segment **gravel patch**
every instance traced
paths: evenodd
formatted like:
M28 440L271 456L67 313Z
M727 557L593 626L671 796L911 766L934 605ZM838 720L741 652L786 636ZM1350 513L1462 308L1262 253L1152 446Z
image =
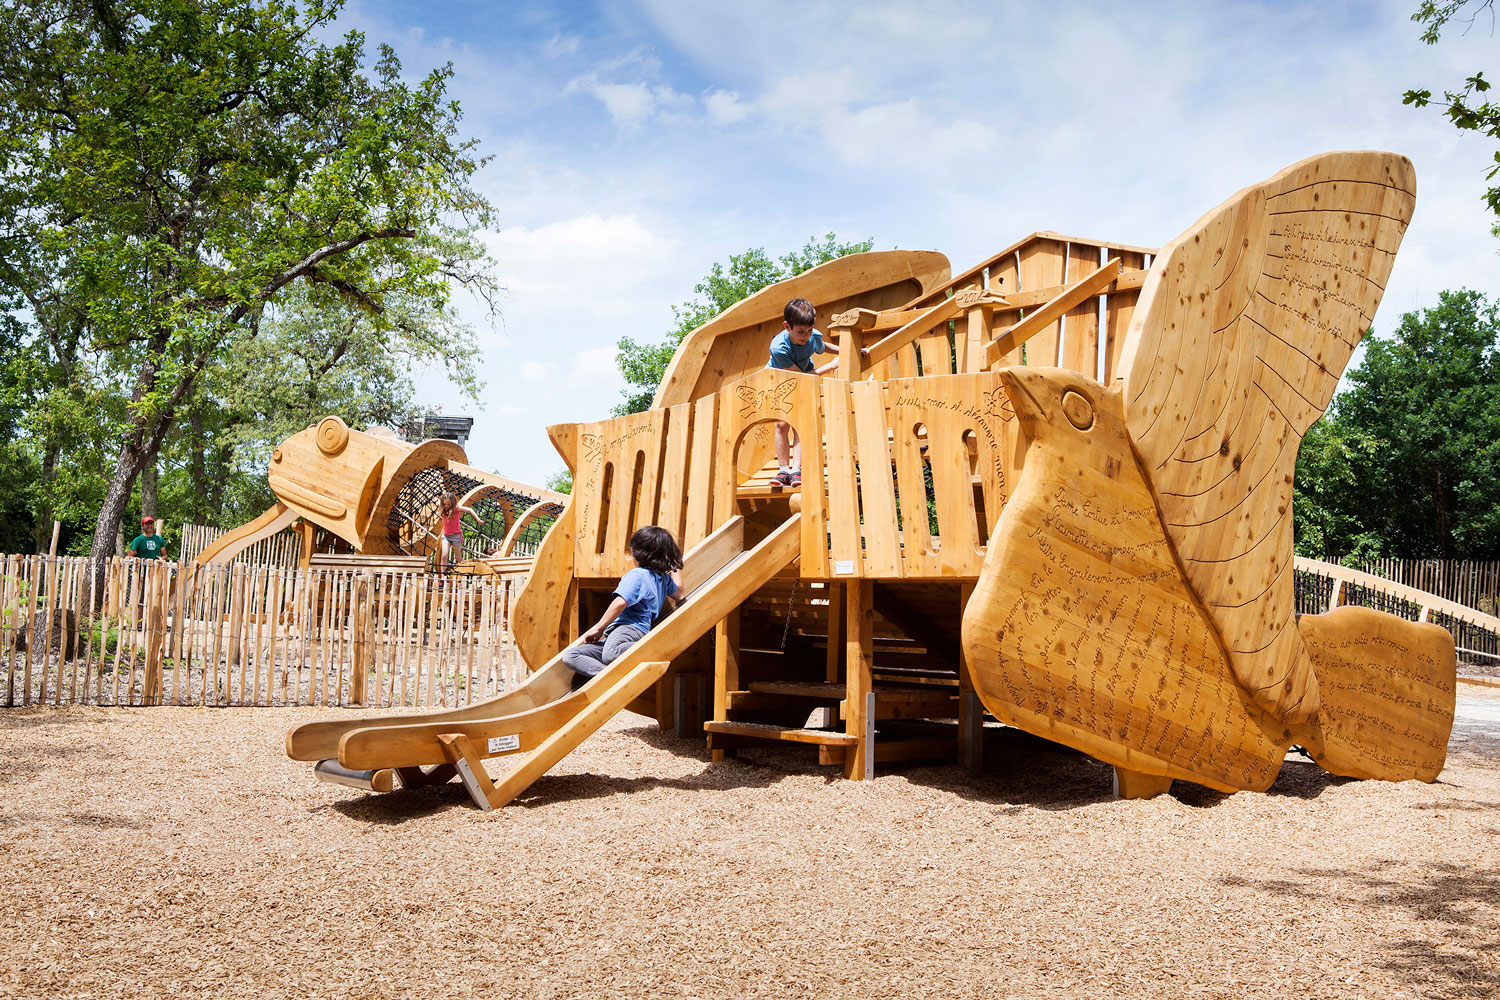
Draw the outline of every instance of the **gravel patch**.
M1107 766L1011 729L990 730L984 776L972 780L952 766L884 768L873 783L845 782L803 749L757 750L711 765L700 741L678 741L637 716L621 715L505 810L479 813L458 785L377 796L314 781L310 768L283 757L283 733L293 723L352 714L336 709L17 709L0 713L0 996L9 997L900 997L1492 997L1500 986L1500 690L1465 686L1447 768L1437 784L1348 781L1290 760L1270 793L1224 795L1179 782L1169 797L1114 802Z

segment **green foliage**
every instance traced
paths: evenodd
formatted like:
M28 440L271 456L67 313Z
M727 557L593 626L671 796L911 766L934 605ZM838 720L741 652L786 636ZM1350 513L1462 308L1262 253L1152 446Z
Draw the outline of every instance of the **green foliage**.
M1500 103L1485 98L1492 85L1479 71L1465 79L1462 90L1445 90L1439 105L1456 128L1462 131L1475 131L1492 139L1500 140ZM1412 20L1425 25L1421 38L1428 45L1437 43L1445 25L1452 21L1461 21L1471 28L1481 12L1489 12L1492 32L1494 25L1493 0L1423 0ZM1407 90L1403 98L1404 104L1423 108L1433 103L1432 90L1424 88ZM1500 216L1500 184L1487 189L1485 199L1491 213ZM1486 178L1492 180L1500 173L1500 149L1493 154L1493 164L1486 172ZM1492 230L1500 236L1500 223Z
M27 427L51 504L101 507L92 548L108 548L137 476L154 461L187 411L202 423L245 423L246 409L233 396L256 353L262 386L297 370L298 359L255 347L274 319L322 312L321 333L355 318L361 343L395 337L398 356L437 328L436 342L450 343L458 327L450 304L455 287L468 286L486 297L494 289L476 229L489 221L489 205L472 189L473 143L456 139L461 112L446 94L448 66L409 83L393 50L383 45L368 66L361 34L321 43L341 3L306 0L18 0L0 8L0 273L0 303L26 328L30 362L45 375ZM198 495L236 459L191 462ZM328 395L335 400L385 382L395 398L387 369L361 373L359 390L337 385ZM295 290L304 297L278 315L276 306ZM378 367L375 348L362 358Z
M550 476L545 484L547 488L556 492L570 495L573 487L573 476L571 471L565 468Z
M804 246L773 261L763 248L752 248L740 254L731 254L727 264L715 262L706 277L694 287L695 298L673 307L674 324L663 343L643 345L626 336L618 341L617 364L630 388L625 390L625 400L612 409L615 416L649 410L668 365L684 337L736 303L771 284L793 277L821 264L850 254L869 252L874 246L873 239L850 243L839 243L832 232L820 239L811 237Z
M1294 509L1299 553L1318 556L1354 554L1414 558L1500 559L1500 300L1490 301L1475 291L1442 292L1438 307L1403 315L1391 339L1368 339L1363 360L1348 376L1349 387L1336 397L1330 412L1308 432L1298 456Z

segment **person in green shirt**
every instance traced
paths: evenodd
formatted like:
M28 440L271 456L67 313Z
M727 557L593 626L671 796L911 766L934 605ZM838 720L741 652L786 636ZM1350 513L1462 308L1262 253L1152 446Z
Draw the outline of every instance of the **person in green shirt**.
M157 559L164 546L164 540L155 534L154 518L146 516L141 519L142 533L133 540L129 547L129 552L134 555L146 559Z

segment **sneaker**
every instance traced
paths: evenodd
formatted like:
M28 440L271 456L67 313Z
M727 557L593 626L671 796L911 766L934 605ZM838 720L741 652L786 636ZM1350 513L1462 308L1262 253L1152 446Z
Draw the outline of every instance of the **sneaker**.
M796 470L791 473L789 477L789 481L787 485L794 487L800 487L802 483L800 470Z
M800 484L800 477L796 477L792 474L784 471L778 473L771 482L775 485L785 487L794 485L794 477L795 479L795 484Z

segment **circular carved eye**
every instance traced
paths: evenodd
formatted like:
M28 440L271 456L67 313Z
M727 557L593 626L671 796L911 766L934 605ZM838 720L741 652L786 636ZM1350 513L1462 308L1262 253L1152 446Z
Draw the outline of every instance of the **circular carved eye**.
M318 425L315 436L318 447L324 454L331 457L339 454L345 447L349 439L349 431L342 419L336 416L330 416L324 418Z
M1080 393L1074 390L1067 390L1062 396L1062 409L1065 416L1074 427L1080 430L1088 430L1094 422L1094 409L1090 401Z

